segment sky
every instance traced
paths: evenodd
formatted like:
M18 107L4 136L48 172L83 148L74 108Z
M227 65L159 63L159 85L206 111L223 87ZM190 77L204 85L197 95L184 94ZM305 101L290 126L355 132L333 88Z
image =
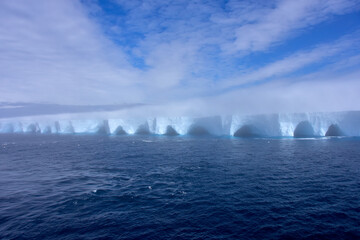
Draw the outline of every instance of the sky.
M0 102L7 103L74 105L112 105L135 104L151 106L164 114L229 113L233 112L247 113L360 110L360 0L301 0L247 1L175 0L171 1L157 0L138 1L118 0L16 0L1 0L0 5Z

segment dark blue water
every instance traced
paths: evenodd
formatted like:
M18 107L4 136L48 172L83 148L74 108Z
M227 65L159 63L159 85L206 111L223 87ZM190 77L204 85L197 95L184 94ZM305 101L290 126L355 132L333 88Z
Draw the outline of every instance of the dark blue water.
M247 139L167 137L127 137L0 135L0 239L307 239L360 239L360 140L352 138L306 140L284 139Z

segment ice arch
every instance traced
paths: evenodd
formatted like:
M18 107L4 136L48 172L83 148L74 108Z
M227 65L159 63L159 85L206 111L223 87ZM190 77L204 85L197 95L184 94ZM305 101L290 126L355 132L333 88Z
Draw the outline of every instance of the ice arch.
M166 131L164 135L169 136L176 136L180 134L172 127L173 126L168 125Z
M39 126L37 124L31 123L33 124L29 124L26 129L26 132L29 133L39 133L40 131Z
M197 125L191 125L188 131L188 135L197 136L203 136L210 135L209 131L205 128L201 126Z
M106 120L104 120L101 124L100 123L96 132L96 134L104 135L108 135L110 131L109 128L108 121Z
M149 135L150 133L149 127L148 123L143 123L145 124L140 125L137 129L135 133L135 134L140 135Z
M122 126L118 126L114 132L115 135L126 135L127 134L125 130L124 130Z
M314 137L314 130L310 123L307 121L301 121L296 127L294 131L294 137L299 138L305 138Z
M235 137L250 138L256 137L260 137L261 136L260 132L255 126L251 125L243 125L242 127L237 130L234 134Z
M54 128L55 127L54 131L55 133L59 133L61 128L60 129L60 125L58 121L55 121L54 126L55 124Z
M337 124L331 124L328 129L325 135L326 136L344 136L344 134L340 128Z

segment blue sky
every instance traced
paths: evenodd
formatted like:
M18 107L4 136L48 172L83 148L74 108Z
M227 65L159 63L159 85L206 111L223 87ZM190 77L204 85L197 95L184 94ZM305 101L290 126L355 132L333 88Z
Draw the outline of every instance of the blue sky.
M141 103L196 112L206 109L210 112L234 111L241 112L275 112L360 110L360 0L323 0L235 1L172 1L74 0L50 1L43 0L25 1L2 0L0 6L0 102L17 102L71 104L108 104Z

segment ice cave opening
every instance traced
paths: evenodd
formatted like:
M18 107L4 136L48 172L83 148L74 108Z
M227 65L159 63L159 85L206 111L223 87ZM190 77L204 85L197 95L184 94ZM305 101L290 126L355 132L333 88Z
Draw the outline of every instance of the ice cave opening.
M246 125L244 125L240 128L234 133L234 137L248 138L252 138L259 137L261 136L260 131L255 126L248 124Z
M168 125L166 131L164 135L169 136L176 136L180 134L173 128L173 127L169 125L169 127Z
M331 124L328 129L325 135L326 136L343 136L345 135L337 124Z
M198 125L194 125L190 126L190 127L188 131L188 135L195 136L205 136L210 135L209 131L203 127Z
M135 133L135 134L140 135L149 135L150 133L149 127L147 123L140 125L137 129Z
M306 121L299 122L294 131L294 137L297 138L309 138L314 137L314 130L310 123L307 121Z

